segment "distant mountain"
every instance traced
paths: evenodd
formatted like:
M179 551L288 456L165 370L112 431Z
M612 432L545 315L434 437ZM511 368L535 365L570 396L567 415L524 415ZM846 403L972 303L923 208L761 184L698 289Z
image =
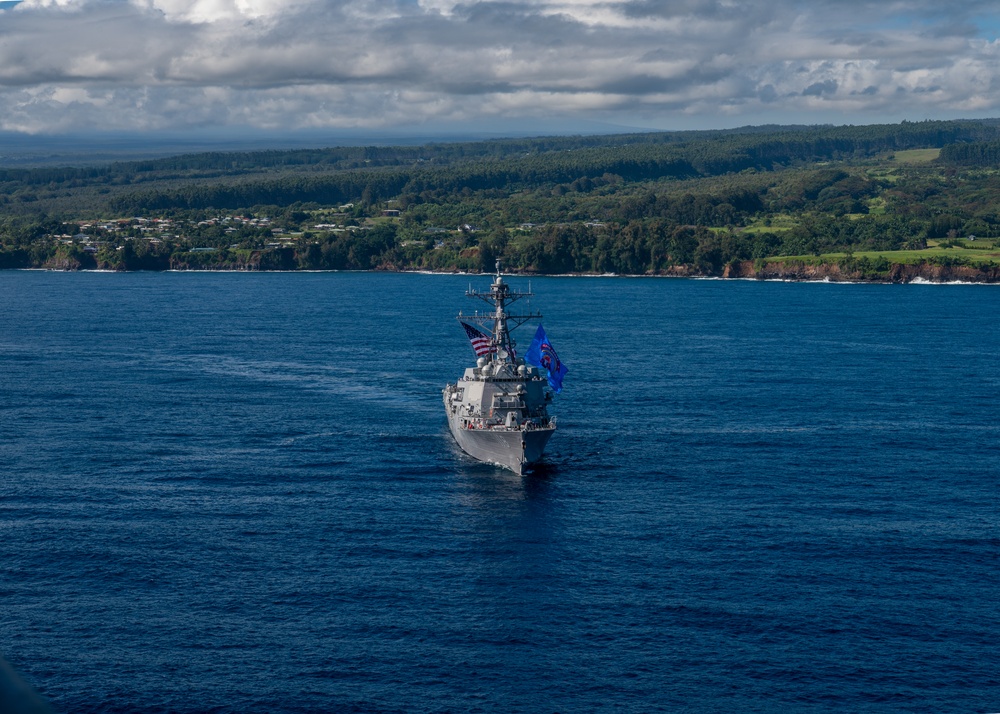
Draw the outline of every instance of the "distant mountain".
M276 134L250 129L203 130L187 132L141 133L86 133L47 135L0 132L0 167L69 166L88 166L120 161L138 160L193 153L310 149L334 146L415 146L430 143L474 142L495 139L546 136L595 135L643 132L651 129L605 123L553 119L545 121L484 124L472 130L466 125L446 125L399 127L384 130L350 129L301 131Z

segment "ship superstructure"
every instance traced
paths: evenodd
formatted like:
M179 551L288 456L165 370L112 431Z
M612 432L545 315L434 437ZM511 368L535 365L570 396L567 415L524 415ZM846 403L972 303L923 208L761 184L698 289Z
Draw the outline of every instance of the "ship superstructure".
M491 306L487 311L458 315L478 356L475 368L470 366L456 383L448 384L442 392L450 430L460 447L474 458L506 467L522 475L542 458L546 444L556 429L556 419L548 414L547 406L552 397L548 381L542 369L525 363L524 355L518 355L511 332L525 322L542 319L540 313L511 314L507 310L508 306L521 299L531 297L533 293L514 290L503 279L498 261L496 274L488 293L470 288L465 295Z

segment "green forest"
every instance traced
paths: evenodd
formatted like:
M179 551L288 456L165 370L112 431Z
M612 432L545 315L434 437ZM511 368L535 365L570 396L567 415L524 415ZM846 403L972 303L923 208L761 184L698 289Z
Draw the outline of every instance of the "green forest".
M207 153L85 167L0 168L0 268L160 270L170 269L490 271L498 258L509 272L727 276L896 280L927 276L1000 280L1000 120L907 122L872 126L763 126L730 130L536 138L408 146L338 147L313 150Z

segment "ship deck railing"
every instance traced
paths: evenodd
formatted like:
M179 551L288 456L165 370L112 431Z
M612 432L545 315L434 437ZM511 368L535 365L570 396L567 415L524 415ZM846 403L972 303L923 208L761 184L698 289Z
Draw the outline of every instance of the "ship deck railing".
M546 422L540 423L536 423L529 420L515 426L508 426L503 420L480 420L472 419L464 422L462 426L465 430L484 431L506 431L515 432L524 430L527 431L536 431L556 428L556 421L554 417L550 417Z

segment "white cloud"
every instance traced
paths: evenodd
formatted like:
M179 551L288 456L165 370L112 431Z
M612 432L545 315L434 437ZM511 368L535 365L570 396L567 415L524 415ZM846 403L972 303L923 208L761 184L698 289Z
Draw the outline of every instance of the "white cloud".
M312 127L382 127L440 121L477 121L485 118L566 116L668 127L677 117L701 116L718 124L720 116L815 116L821 122L838 113L854 124L890 115L913 118L1000 110L1000 95L992 79L1000 52L996 40L979 36L975 19L993 11L982 2L951 3L944 14L929 0L883 3L834 0L816 7L792 0L512 0L454 2L450 0L302 0L292 3L275 0L29 0L0 15L0 129L55 131L78 128L151 129L244 125L277 130Z

